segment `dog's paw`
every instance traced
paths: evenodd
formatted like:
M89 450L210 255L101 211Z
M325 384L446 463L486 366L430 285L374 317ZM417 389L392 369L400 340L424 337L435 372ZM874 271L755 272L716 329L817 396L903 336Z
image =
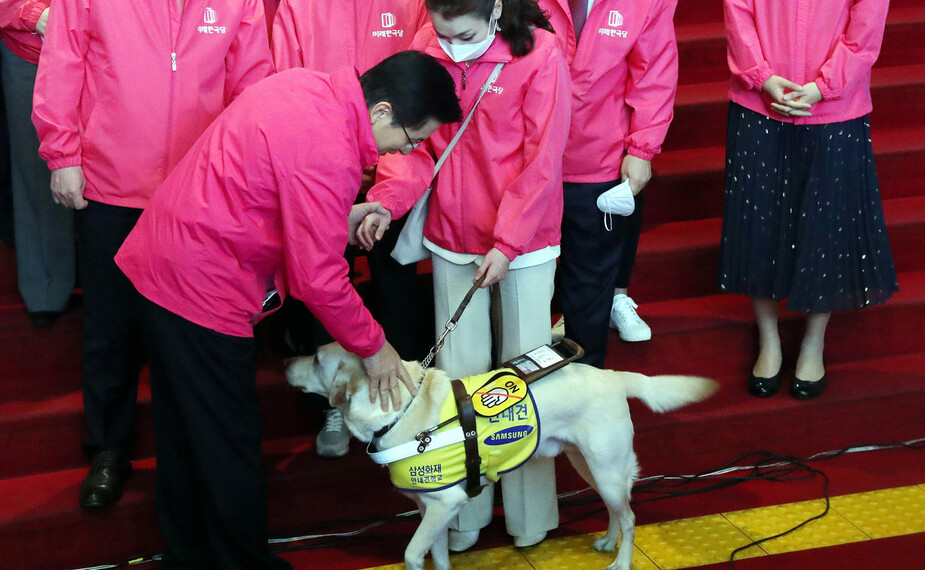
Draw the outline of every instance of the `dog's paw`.
M612 552L615 550L617 541L609 536L610 535L606 535L592 542L592 548L599 552Z
M631 570L631 566L622 565L616 561L615 561L609 565L604 569L606 570Z

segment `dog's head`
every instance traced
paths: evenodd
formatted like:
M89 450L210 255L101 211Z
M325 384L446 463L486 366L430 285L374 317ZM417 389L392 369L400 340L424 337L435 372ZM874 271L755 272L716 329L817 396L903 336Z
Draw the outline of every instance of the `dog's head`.
M367 443L378 430L394 421L401 411L394 411L390 402L387 411L382 411L378 397L375 403L371 403L369 397L369 379L361 358L335 343L320 346L316 355L289 359L286 365L286 376L289 383L305 392L319 394L328 398L330 405L339 409L342 413L346 424L353 436ZM414 383L420 383L424 370L418 362L403 362ZM411 396L405 387L401 384L402 410L411 402Z

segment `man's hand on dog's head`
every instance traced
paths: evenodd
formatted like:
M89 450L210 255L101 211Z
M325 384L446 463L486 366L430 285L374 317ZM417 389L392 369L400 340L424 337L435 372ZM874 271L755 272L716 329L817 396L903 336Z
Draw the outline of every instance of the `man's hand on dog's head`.
M381 395L381 404L383 412L388 410L388 402L390 397L395 411L401 410L401 389L399 382L405 385L412 396L417 395L417 389L414 384L395 349L386 341L382 348L375 354L362 360L369 377L369 383L370 401L375 403L377 396Z

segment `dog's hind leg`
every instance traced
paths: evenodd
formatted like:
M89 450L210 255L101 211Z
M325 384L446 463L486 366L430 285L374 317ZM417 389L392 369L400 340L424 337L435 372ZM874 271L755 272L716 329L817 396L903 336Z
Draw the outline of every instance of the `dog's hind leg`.
M422 520L414 534L405 551L405 565L410 570L422 570L424 566L424 558L429 549L432 553L436 570L448 570L450 566L447 539L447 531L450 520L456 515L467 499L466 493L461 487L458 486L439 491L419 494L415 499L422 514Z
M594 482L598 492L607 507L609 518L608 532L592 544L593 549L603 552L612 552L616 547L619 538L622 538L617 556L613 563L606 570L630 570L633 548L635 521L635 516L630 507L630 499L633 480L637 470L635 455L630 452L629 456L617 457L582 457ZM569 454L570 460L575 464L575 459Z

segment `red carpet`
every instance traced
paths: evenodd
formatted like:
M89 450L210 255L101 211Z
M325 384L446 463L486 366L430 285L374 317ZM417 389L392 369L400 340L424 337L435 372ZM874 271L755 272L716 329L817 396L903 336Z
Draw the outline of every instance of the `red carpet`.
M642 239L631 293L653 330L653 341L630 345L612 337L609 366L648 373L694 373L716 378L724 388L713 400L661 417L633 404L637 449L643 474L693 473L722 464L745 452L761 449L802 456L859 443L903 441L925 436L925 352L921 337L925 314L925 142L925 11L920 0L893 0L881 57L873 76L874 111L870 118L886 217L902 291L883 306L833 316L827 340L830 388L818 401L798 402L784 395L761 401L746 395L743 383L757 344L748 300L719 294L716 289L716 267L722 198L727 76L720 0L681 0L676 17L681 56L681 82L675 119L662 155L655 160ZM86 468L79 446L85 435L80 392L80 303L49 329L33 328L16 293L14 252L0 243L0 569L69 568L126 560L161 549L153 511L153 448L149 393L143 380L138 410L137 470L121 503L108 513L90 517L76 508L77 488ZM265 455L270 474L270 529L276 535L300 533L332 520L389 516L409 510L412 504L391 490L384 472L365 457L359 444L345 460L328 461L315 457L313 445L320 419L307 398L283 384L280 357L267 347L261 354L259 389L265 416ZM637 505L639 524L819 496L817 480L785 484L752 483L709 494ZM905 568L922 537L907 537L739 562L736 568ZM831 471L833 495L924 482L922 452L893 451L822 462L819 467ZM286 555L302 568L353 568L399 561L413 523L377 528L378 542L354 539L326 548ZM564 508L562 534L602 529L601 515L572 523L568 520L596 506ZM803 328L801 316L785 313L781 325L786 355L796 354ZM496 520L479 543L483 547L507 544L501 520ZM559 490L583 488L570 467L559 468ZM362 262L357 264L359 284L367 280ZM882 558L899 561L893 566L876 565Z

